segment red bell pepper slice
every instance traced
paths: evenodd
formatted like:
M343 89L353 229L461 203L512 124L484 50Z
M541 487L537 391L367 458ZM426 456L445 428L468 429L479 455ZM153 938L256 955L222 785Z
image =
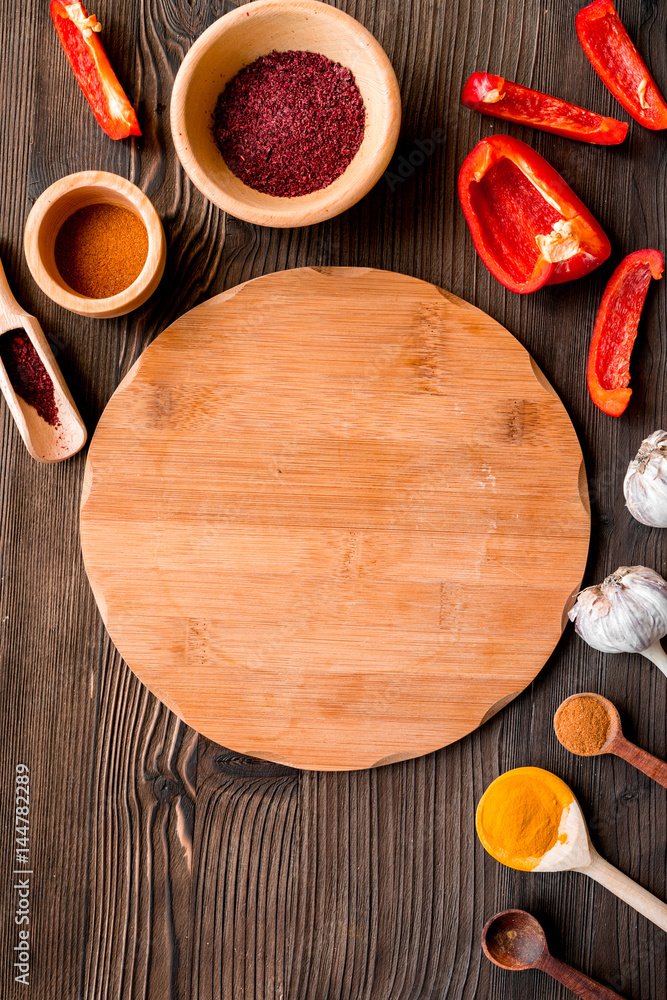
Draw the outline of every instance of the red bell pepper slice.
M660 279L664 269L663 255L657 250L645 249L636 251L627 256L615 270L605 290L597 316L589 352L587 368L587 383L591 398L597 407L611 416L620 416L627 407L632 391L628 386L630 379L629 364L640 317L651 279Z
M612 118L605 117L550 95L525 87L496 75L477 71L471 75L465 84L462 96L463 105L473 110L501 119L518 123L570 138L595 144L610 145L622 143L627 134L628 124Z
M592 66L605 85L632 117L645 127L655 130L667 129L667 105L648 69L626 31L611 0L597 0L578 11L576 17L576 29L579 40Z
M539 154L525 143L506 135L496 135L479 142L463 163L458 180L459 197L477 252L493 275L507 288L518 293L530 293L547 284L556 284L581 277L602 263L612 251L609 240L598 223L556 170Z
M120 139L132 135L141 135L136 115L110 63L98 34L101 28L94 14L89 17L84 5L66 0L51 0L50 13L64 51L101 128L113 139Z

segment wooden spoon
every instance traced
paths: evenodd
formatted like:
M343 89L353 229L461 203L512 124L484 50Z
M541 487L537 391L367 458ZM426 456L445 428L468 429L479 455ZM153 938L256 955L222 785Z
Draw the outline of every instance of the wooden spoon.
M585 1000L622 1000L618 994L552 956L549 952L544 931L538 920L526 911L514 909L498 913L487 922L482 932L482 948L488 959L504 970L521 971L528 969L539 969L548 974Z
M591 843L584 816L574 796L562 815L558 833L558 839L552 848L547 851L532 871L539 872L572 870L582 872L601 884L667 933L667 905L613 866L599 855Z
M573 695L563 701L555 713L554 722L557 737L563 746L571 752L583 756L592 756L610 753L623 759L667 789L667 764L647 751L633 744L624 737L618 711L612 702L599 694L587 692ZM586 753L577 750L562 738L563 733L559 731L556 725L559 715L563 709L578 698L593 698L604 708L609 720L609 731L606 740L599 748Z
M85 444L87 437L86 429L48 343L37 320L20 308L10 289L0 261L0 336L10 331L23 328L52 380L59 421L57 426L52 426L39 415L36 409L20 397L14 389L4 366L0 360L0 387L21 435L31 456L38 461L48 463L60 461L77 453Z

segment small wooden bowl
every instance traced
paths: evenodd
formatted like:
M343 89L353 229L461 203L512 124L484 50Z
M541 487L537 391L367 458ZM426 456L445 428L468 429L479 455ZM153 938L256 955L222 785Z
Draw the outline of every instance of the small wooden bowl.
M400 91L392 65L378 42L360 23L339 9L314 0L254 0L221 17L202 34L189 51L176 75L171 104L171 128L177 155L196 187L216 205L240 219L261 225L287 228L315 224L341 213L361 199L381 177L390 162L398 138L401 115ZM316 52L352 70L366 108L366 128L361 146L345 172L326 188L295 198L275 197L255 190L246 185L229 170L215 142L212 131L212 118L218 97L230 80L245 66L273 51L300 50Z
M150 201L136 185L115 174L99 171L85 171L63 177L44 191L31 210L26 225L24 241L26 259L33 277L43 292L58 304L73 312L90 317L105 318L123 315L143 304L155 290L163 274L166 260L166 242L161 221ZM78 210L99 202L127 208L140 218L146 228L148 236L148 253L144 267L134 282L118 294L109 297L96 299L79 294L64 281L56 266L54 249L57 235L65 220Z

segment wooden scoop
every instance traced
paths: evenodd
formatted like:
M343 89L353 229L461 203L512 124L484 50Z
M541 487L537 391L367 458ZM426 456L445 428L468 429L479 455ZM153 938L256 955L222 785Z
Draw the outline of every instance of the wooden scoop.
M623 759L667 789L667 763L627 740L622 733L621 721L618 711L612 702L599 694L587 692L573 695L563 701L555 713L554 724L562 710L576 699L582 697L595 699L604 709L609 719L609 731L606 740L599 748L579 756L592 756L610 753ZM563 740L562 735L555 726L557 736L562 745L571 752L578 753L573 747Z
M0 261L0 336L12 330L23 329L34 347L52 382L59 421L57 426L52 426L29 404L16 393L4 366L0 359L0 387L21 435L31 456L38 461L48 463L60 461L77 453L86 442L87 432L76 406L41 328L36 319L22 310L12 294Z
M585 1000L623 1000L618 994L552 956L549 952L544 931L537 919L524 910L508 910L497 914L487 922L482 932L482 949L489 960L501 968L511 971L521 971L534 968L542 970Z

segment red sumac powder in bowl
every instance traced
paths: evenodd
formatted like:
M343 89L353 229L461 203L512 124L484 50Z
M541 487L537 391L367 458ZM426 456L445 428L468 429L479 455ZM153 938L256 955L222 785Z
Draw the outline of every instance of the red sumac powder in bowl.
M213 136L229 169L250 188L277 197L297 197L325 188L344 172L360 147L365 130L366 112L361 94L350 70L318 53L288 50L260 57L237 74L219 96L213 116Z

